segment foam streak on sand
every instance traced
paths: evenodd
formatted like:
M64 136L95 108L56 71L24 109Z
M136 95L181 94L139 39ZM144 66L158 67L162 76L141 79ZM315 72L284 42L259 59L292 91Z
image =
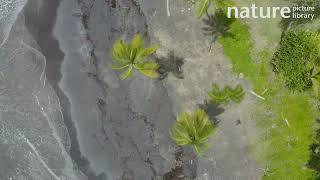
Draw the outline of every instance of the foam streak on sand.
M41 163L45 168L52 176L53 177L57 180L61 180L48 166L42 158L41 156L31 142L23 135L22 136L25 140L28 145L32 150L35 154Z
M49 82L47 82L46 72L47 56L41 52L36 37L29 33L33 31L37 31L37 19L38 14L32 12L38 12L38 9L32 5L35 0L0 0L0 91L1 95L0 108L0 149L3 153L0 157L1 161L0 166L0 179L52 179L59 180L63 179L74 180L82 179L82 175L74 165L68 153L70 146L70 141L68 132L63 120L59 98ZM30 19L35 29L25 29ZM52 17L52 13L41 14L46 17Z

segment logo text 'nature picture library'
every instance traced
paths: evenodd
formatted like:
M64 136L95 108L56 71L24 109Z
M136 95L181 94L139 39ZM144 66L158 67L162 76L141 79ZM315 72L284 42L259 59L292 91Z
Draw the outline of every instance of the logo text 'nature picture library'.
M239 18L275 18L280 14L283 18L304 19L309 19L313 20L314 16L315 7L303 6L284 7L258 7L254 4L253 3L251 7L228 7L228 18L234 18L232 17Z

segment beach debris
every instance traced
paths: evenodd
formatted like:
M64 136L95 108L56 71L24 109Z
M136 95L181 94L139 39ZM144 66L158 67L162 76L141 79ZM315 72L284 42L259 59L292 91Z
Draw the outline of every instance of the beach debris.
M166 0L166 5L167 9L166 7L167 11L167 16L170 17L170 13L169 4L169 0Z
M261 96L254 92L255 91L250 90L249 92L253 95L263 100L265 100L265 98Z

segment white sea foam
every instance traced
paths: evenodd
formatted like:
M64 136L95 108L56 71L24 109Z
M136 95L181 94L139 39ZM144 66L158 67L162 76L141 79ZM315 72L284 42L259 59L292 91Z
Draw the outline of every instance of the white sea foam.
M27 2L27 0L1 0L0 3L0 47L4 44L8 37L12 27L16 20L18 15L23 8Z
M73 163L68 153L70 146L70 141L67 129L63 122L63 118L59 99L51 85L47 81L45 74L46 64L46 57L38 50L33 38L26 30L22 14L19 14L26 3L26 0L0 0L0 106L0 151L2 152L0 166L0 179L17 179L25 180L29 179L38 180L50 179L61 180L75 180L82 179L80 173L74 169Z
M0 144L10 149L4 153L8 159L1 162L0 166L7 164L13 164L2 168L5 172L0 172L0 177L21 177L21 179L46 179L67 180L78 179L74 170L72 162L67 152L70 146L69 137L67 130L64 124L61 109L58 98L50 84L46 83L46 79L44 71L46 67L46 60L41 52L21 41L21 45L17 49L6 46L6 50L0 48L0 58L5 60L0 62L0 66L5 65L1 72L0 85ZM10 51L7 49L15 49L10 53L5 53Z

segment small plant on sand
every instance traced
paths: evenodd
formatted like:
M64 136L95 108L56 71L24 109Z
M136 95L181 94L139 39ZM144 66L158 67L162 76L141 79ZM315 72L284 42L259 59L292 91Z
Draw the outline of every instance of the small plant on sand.
M288 88L292 90L298 91L302 91L306 90L310 88L314 85L315 94L318 95L318 83L319 71L318 67L320 59L320 35L318 32L314 32L306 30L301 30L297 31L290 31L281 39L280 46L276 52L271 62L273 67L273 71L282 76L284 79Z
M228 105L230 100L228 96L228 92L227 94L226 91L221 89L220 88L217 84L213 84L212 89L208 94L210 98L211 103L215 105L221 105L219 104Z
M174 141L180 146L191 145L193 146L197 154L202 155L209 147L209 145L208 140L211 135L215 134L216 130L216 124L212 123L209 118L209 117L204 110L200 109L198 109L194 114L184 113L179 117L178 118L176 123L173 127L171 131L171 136Z
M121 76L122 80L132 76L134 71L136 70L147 76L151 78L157 78L158 76L157 70L160 66L154 61L147 61L148 57L156 52L158 48L157 46L152 46L145 48L144 45L144 41L141 35L136 35L132 41L128 44L123 40L122 39L118 39L113 45L113 56L115 63L115 67L114 65L113 69L118 70L125 70L125 71Z
M215 105L227 105L232 101L236 103L240 103L243 100L245 93L241 85L238 84L233 90L231 87L227 86L223 89L219 89L221 88L216 84L213 84L212 89L208 94L210 98L211 103Z
M228 93L231 100L236 103L241 103L241 102L243 99L245 95L245 93L242 86L238 84L234 89L231 89L231 88L227 86L229 90L226 90L230 93Z

